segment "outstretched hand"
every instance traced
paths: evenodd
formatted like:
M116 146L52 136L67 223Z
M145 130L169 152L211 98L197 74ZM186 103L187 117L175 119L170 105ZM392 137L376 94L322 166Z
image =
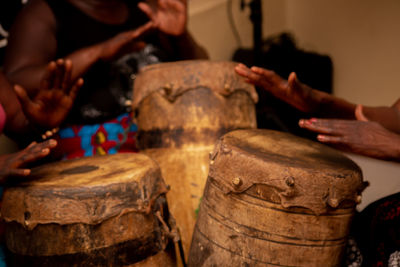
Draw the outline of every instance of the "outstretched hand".
M295 73L291 73L288 80L283 79L273 71L257 67L253 67L249 68L242 64L238 64L235 68L236 73L237 73L245 78L247 82L253 84L262 88L281 100L289 104L303 112L316 112L318 109L320 104L312 88L300 82Z
M31 171L22 167L28 163L29 163L44 157L50 153L50 149L54 148L57 144L56 140L51 139L40 143L34 142L24 149L18 152L11 154L0 155L0 184L3 184L6 180L8 176L20 176L24 177L29 175Z
M343 150L375 158L387 160L400 161L400 135L399 135L388 130L376 122L362 120L347 120L325 119L319 119L313 118L307 120L303 119L299 121L299 126L314 132L318 133L317 139L321 142L328 144Z
M48 64L44 78L43 78L38 92L31 100L24 88L18 85L13 86L18 97L25 115L30 122L41 127L51 128L58 127L63 121L72 107L77 93L79 89L83 84L83 79L79 78L76 82L71 81L72 66L71 61L60 59L55 62L53 61Z
M139 3L138 6L151 20L153 23L155 28L159 29L162 32L169 35L178 36L182 34L186 31L187 15L187 0L147 0L149 1Z

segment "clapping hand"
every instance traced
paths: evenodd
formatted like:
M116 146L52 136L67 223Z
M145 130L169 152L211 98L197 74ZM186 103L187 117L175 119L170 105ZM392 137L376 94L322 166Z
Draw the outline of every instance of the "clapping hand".
M151 20L153 22L153 26L158 29L162 32L169 35L177 36L181 35L186 31L187 15L187 0L147 0L149 1L139 3L138 6Z
M31 99L25 90L20 85L15 85L14 89L18 97L25 115L31 124L47 128L51 128L58 127L63 121L72 107L77 93L79 89L83 84L83 79L79 79L76 81L72 81L71 78L72 66L71 61L60 59L55 62L53 61L48 64L44 78L42 80L38 93Z

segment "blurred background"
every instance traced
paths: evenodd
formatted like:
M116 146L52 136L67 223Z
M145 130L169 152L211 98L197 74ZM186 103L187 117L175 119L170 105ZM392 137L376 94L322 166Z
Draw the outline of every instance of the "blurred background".
M399 74L400 68L400 1L396 0L385 0L381 1L367 0L261 0L262 10L262 30L263 52L267 54L271 52L271 44L282 39L276 38L287 32L293 38L297 49L306 53L320 55L319 67L325 68L323 57L329 57L332 65L332 75L331 88L333 94L353 102L371 106L392 105L400 96ZM231 60L237 53L239 48L246 49L251 49L253 45L253 34L254 26L250 18L251 13L250 0L245 1L246 7L241 9L241 0L189 0L189 10L190 14L189 27L198 41L207 48L212 60ZM360 210L373 201L387 195L400 191L400 164L381 161L356 155L346 154L351 158L362 168L364 176L371 184L363 193L363 202L358 206ZM230 18L234 19L234 29ZM299 78L304 81L304 77L299 74ZM239 44L236 34L241 38ZM269 62L260 62L263 66ZM285 50L282 45L280 52ZM309 72L313 71L312 65Z

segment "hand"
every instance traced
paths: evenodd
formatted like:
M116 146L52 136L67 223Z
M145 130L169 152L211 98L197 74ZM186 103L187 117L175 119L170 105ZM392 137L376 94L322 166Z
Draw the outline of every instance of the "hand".
M251 67L251 70L242 64L238 64L235 68L235 71L241 76L245 77L247 82L263 88L279 99L286 102L301 111L306 112L314 112L318 110L320 104L315 94L315 90L299 81L295 73L291 73L288 80L282 78L274 72L269 70L257 67Z
M165 34L176 36L182 35L186 31L187 15L187 0L147 0L149 1L139 3L138 6L153 22L155 27Z
M57 62L50 62L47 67L46 73L42 81L38 92L34 98L30 99L25 90L20 85L15 85L14 89L18 97L25 115L31 123L44 127L51 128L58 127L63 121L72 107L77 93L79 89L83 84L83 79L78 79L74 84L71 80L72 64L69 60L58 59Z
M380 159L400 161L400 135L394 133L388 130L376 122L366 121L349 120L319 119L313 118L306 120L303 119L299 121L300 127L319 133L317 138L320 142L332 145L340 149L363 155Z
M145 43L138 40L142 35L154 27L154 25L151 21L133 30L123 32L118 34L114 37L104 42L100 43L97 47L100 51L99 54L99 58L105 61L108 61L118 57L121 54L123 54L123 50L127 49L131 52L140 50L145 47Z
M25 164L42 158L50 153L50 149L54 148L57 144L56 140L51 139L44 142L40 143L33 142L27 147L23 150L12 154L0 155L0 184L3 184L8 176L28 176L32 170L22 168Z

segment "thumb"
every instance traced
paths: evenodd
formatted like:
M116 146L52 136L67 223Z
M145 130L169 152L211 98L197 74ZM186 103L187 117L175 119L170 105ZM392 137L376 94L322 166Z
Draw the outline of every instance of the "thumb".
M357 120L362 121L369 121L367 117L364 114L362 109L362 105L358 104L356 107L355 112L355 116Z
M20 102L23 109L24 110L29 109L29 108L32 104L32 103L24 88L19 85L15 85L14 88L14 90Z
M298 82L297 74L295 72L291 72L288 78L288 84L290 88L294 88L298 85L299 81Z

